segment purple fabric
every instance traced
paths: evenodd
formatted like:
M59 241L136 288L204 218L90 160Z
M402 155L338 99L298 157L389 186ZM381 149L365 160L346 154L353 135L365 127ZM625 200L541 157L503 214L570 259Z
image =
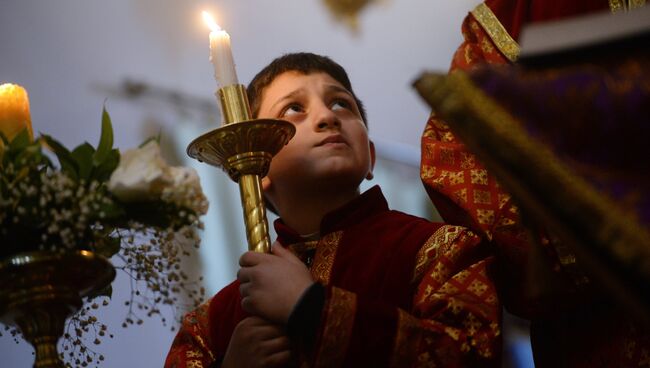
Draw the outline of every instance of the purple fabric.
M650 55L646 53L585 64L575 64L543 69L526 69L522 67L485 67L474 70L470 75L475 84L507 110L518 120L531 136L549 146L557 155L596 187L613 198L627 210L634 210L644 224L650 224L650 161L648 151L650 144Z

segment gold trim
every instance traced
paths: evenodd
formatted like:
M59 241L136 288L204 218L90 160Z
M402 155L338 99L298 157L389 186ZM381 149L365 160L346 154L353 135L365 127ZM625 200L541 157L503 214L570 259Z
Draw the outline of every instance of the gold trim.
M417 358L421 337L420 321L403 310L398 308L398 314L397 329L391 359L390 367L411 367Z
M343 233L341 230L336 232L330 233L324 236L321 240L314 257L314 262L311 269L312 276L318 281L326 285L330 282L331 271L337 251L338 246L342 237Z
M646 4L646 0L609 0L609 5L611 13L616 13L620 11L629 11L638 8L642 7Z
M196 341L203 352L207 353L209 360L214 362L216 359L209 346L209 343L204 340L204 333L207 333L209 320L208 316L209 306L212 300L212 298L203 303L195 310L186 315L187 327L191 329L193 333L191 336ZM205 337L209 339L209 334Z
M438 256L441 245L452 243L465 228L460 226L444 225L435 231L420 249L416 256L416 263L411 283L419 282L425 271L429 268L431 264Z
M357 304L356 294L333 286L331 298L327 307L325 325L323 329L322 342L320 346L315 364L315 368L322 367L339 367L343 364L347 351L349 345L356 314Z
M629 8L630 10L632 9L639 8L645 6L646 2L645 0L628 0L629 4Z
M623 0L609 0L609 6L612 13L615 13L626 9L625 1Z
M503 55L507 57L511 62L515 62L518 58L520 51L520 47L517 42L513 39L489 7L485 3L481 3L472 10L471 13L480 24Z

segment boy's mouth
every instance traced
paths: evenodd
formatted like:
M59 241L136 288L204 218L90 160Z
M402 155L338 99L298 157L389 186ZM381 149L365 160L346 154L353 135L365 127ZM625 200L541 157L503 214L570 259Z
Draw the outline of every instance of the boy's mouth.
M335 134L327 137L317 144L317 146L322 146L328 144L334 144L338 143L347 144L346 140L339 134Z

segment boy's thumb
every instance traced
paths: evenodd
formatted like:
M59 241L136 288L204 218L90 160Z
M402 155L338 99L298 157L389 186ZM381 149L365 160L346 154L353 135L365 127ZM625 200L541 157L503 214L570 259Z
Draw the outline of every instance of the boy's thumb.
M282 246L278 241L275 241L272 245L271 249L271 253L275 254L276 255L281 256L285 255L289 251Z
M276 241L276 242L273 243L271 250L272 254L273 254L282 258L288 259L291 260L297 259L297 258L293 253Z

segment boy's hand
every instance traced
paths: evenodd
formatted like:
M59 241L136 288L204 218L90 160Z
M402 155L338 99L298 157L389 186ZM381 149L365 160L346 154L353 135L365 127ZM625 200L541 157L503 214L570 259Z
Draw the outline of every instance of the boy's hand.
M272 254L249 252L244 253L240 258L240 268L237 277L240 282L240 293L242 297L242 308L247 312L273 322L285 325L295 305L302 294L314 282L308 269L296 256L276 242L272 246Z
M288 365L291 355L289 341L281 326L266 321L258 317L249 317L242 320L235 328L222 364L222 368L239 367L247 368L250 367L282 367Z

